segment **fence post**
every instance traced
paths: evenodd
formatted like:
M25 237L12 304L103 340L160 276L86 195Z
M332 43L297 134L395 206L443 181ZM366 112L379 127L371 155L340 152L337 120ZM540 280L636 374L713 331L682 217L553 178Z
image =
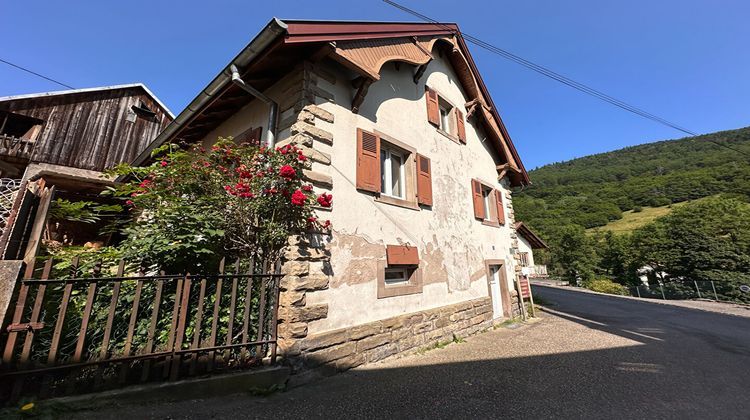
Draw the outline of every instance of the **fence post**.
M5 327L4 322L9 309L11 305L11 300L18 281L21 276L21 272L23 267L23 262L20 260L0 260L0 324Z
M699 288L696 280L694 280L694 284L696 288L698 295L699 299L702 298L702 295Z
M663 288L663 285L660 281L659 284L661 292L663 299L663 300L667 300L666 299Z
M715 299L717 302L719 301L717 293L715 288L714 281L711 281L712 288L715 298Z

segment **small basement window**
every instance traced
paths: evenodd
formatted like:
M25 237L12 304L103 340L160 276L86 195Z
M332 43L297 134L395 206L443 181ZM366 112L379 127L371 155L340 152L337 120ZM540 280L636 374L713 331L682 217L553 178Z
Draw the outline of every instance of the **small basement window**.
M389 267L385 269L385 278L384 276L386 286L399 285L409 284L409 275L407 267Z

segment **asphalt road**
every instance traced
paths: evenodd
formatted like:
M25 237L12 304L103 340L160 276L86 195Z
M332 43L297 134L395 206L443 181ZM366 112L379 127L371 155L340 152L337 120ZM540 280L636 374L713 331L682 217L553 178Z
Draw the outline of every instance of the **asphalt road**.
M514 328L499 328L470 338L466 341L419 355L397 359L359 369L269 397L229 396L223 398L110 408L104 411L76 414L88 418L356 418L629 418L750 418L750 319L659 304L537 286L534 293L552 304L541 315L541 321Z

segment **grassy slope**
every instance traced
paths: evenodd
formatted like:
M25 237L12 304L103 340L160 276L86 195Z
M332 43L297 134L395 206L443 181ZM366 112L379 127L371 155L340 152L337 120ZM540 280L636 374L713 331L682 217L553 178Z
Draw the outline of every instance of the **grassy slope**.
M691 202L697 202L709 197L677 203L668 206L654 207L644 207L641 212L625 211L622 218L611 222L604 226L592 228L587 230L590 234L597 231L612 231L613 233L622 234L630 233L634 230L649 223L657 218L669 214L673 208L679 207Z

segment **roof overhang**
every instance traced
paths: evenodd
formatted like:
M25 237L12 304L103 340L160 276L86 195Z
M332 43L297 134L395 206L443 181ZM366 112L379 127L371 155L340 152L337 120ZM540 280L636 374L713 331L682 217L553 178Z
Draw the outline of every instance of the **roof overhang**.
M213 105L224 95L222 109L229 109L233 103L236 109L251 99L232 91L230 66L234 65L246 74L250 74L250 68L261 66L260 62L287 51L309 51L326 49L331 57L371 80L378 80L380 66L389 60L405 61L417 65L427 61L414 50L415 54L405 53L383 58L380 62L363 64L345 53L371 40L385 40L397 38L409 38L403 44L414 43L416 48L423 51L423 55L430 56L431 48L438 39L446 40L451 46L449 57L453 65L463 68L461 80L470 99L481 104L481 112L476 113L488 132L498 153L506 159L510 169L507 173L513 186L527 185L531 182L513 143L456 24L450 23L367 22L343 21L281 20L274 18L264 28L199 94L132 164L138 165L145 164L154 149L165 143L183 137L193 140L200 138L199 133L205 134L213 125L201 115L205 109ZM214 119L229 117L229 113L213 111ZM189 132L196 127L188 127L195 121L203 127L203 131ZM236 95L235 102L229 102L232 96ZM261 91L264 86L255 86Z
M528 241L532 249L549 249L548 245L534 232L527 226L522 222L515 223L515 228L518 234Z
M98 87L45 92L38 93L7 96L0 97L0 102L52 97L58 96L71 95L100 92L104 91L130 89L141 89L172 119L174 119L174 115L171 111L165 104L161 102L159 98L149 90L147 86L142 83L133 83L131 84L126 84Z

